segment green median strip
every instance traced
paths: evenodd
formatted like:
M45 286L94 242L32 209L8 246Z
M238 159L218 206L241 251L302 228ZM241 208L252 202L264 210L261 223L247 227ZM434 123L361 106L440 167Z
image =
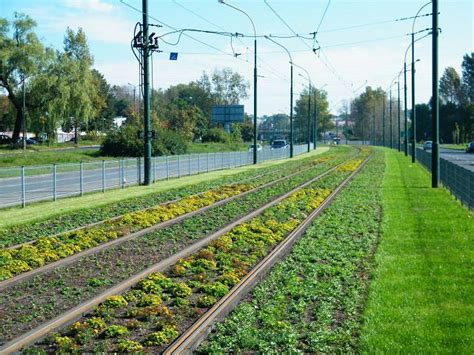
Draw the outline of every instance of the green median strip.
M363 320L364 324L360 340L360 351L370 353L472 353L474 348L474 216L453 199L445 189L430 189L430 175L418 165L413 165L402 155L386 150L387 163L382 189L383 217L382 234L376 257L376 267Z

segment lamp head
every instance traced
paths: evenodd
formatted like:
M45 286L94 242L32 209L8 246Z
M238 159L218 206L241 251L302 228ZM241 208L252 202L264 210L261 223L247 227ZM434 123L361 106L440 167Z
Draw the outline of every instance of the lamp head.
M218 0L218 3L225 4L224 0Z

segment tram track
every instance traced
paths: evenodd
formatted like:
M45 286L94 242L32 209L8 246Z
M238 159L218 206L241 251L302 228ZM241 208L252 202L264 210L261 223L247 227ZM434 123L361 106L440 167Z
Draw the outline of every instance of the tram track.
M356 158L352 157L299 185L291 190L248 214L229 224L208 236L185 248L179 252L157 263L143 271L114 286L51 320L42 324L38 327L14 339L7 343L0 349L0 353L7 353L18 350L40 339L53 330L64 326L72 322L91 310L95 306L106 300L110 296L122 293L151 273L163 270L175 263L178 260L190 255L211 242L211 241L228 232L238 225L243 223L261 214L270 207L274 206L294 193L302 189L320 179L330 174L349 161Z

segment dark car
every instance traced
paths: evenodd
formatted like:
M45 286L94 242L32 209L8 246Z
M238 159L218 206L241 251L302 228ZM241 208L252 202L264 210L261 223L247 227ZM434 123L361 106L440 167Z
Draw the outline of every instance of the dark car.
M432 150L432 141L426 141L423 146L423 150L427 151L428 150Z
M26 140L26 144L29 145L34 145L38 144L38 141L34 139L30 138L27 138ZM22 146L23 144L23 139L24 138L20 137L13 143L16 146Z
M272 150L279 149L284 149L288 148L288 144L285 139L284 141L283 139L281 140L274 140L272 143L271 148Z
M474 142L470 142L470 144L469 142L466 148L466 153L474 153Z
M9 136L1 134L0 137L0 144L7 144L11 143L11 138Z

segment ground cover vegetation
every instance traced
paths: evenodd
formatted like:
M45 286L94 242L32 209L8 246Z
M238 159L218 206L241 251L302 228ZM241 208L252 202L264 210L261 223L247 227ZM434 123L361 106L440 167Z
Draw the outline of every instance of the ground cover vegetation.
M0 251L0 281L5 280L21 273L26 272L99 245L149 227L159 223L164 222L213 204L217 202L253 189L253 184L236 184L234 185L226 185L195 195L184 198L144 210L128 213L116 219L106 221L100 224L74 231L60 234L53 237L44 237L36 240L30 244L24 244L18 247Z
M368 281L368 273L379 234L381 218L380 186L384 169L383 153L379 152L334 200L293 247L290 254L274 267L271 271L223 322L217 324L215 330L200 348L198 353L315 353L354 352L357 348L357 334L360 328L360 318Z
M126 346L149 351L160 351L205 311L224 295L262 258L300 223L304 220L309 213L319 206L330 193L352 170L347 167L334 172L296 192L261 215L241 224L192 255L179 261L163 273L153 273L135 285L132 290L122 295L111 296L94 310L87 318L75 323L61 334L50 334L41 346L42 350L53 351L118 351L127 351ZM95 330L90 325L97 322L102 325Z
M352 155L351 150L342 155L334 158L334 162L326 157L319 157L326 163L315 163L312 168L295 176L232 201L185 220L178 224L145 235L135 240L130 240L92 255L81 258L70 265L58 267L53 270L11 286L3 291L5 296L0 302L0 308L5 309L0 337L4 341L22 333L61 313L66 311L84 300L98 294L111 285L116 284L158 262L198 240L222 228L229 223L249 213L282 194L328 169L329 167L342 162Z
M474 247L474 229L473 214L453 199L445 189L431 189L431 176L419 164L413 165L407 158L392 151L386 151L387 163L381 191L381 199L384 211L382 225L382 234L375 259L376 266L369 289L367 304L364 312L359 351L365 353L449 353L458 354L471 353L474 348L474 286L473 281Z
M314 157L310 157L295 161L289 161L282 164L244 172L211 181L206 181L193 185L150 194L113 203L93 208L86 208L28 223L23 223L0 229L0 246L4 248L12 245L63 232L89 224L116 217L120 215L152 207L164 202L181 198L224 185L234 184L240 182L250 181L254 184L261 184L297 171L307 164L312 164ZM347 154L347 148L338 147L338 150L334 149L321 155L319 159L325 159L329 162L339 155Z

